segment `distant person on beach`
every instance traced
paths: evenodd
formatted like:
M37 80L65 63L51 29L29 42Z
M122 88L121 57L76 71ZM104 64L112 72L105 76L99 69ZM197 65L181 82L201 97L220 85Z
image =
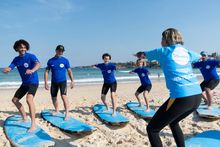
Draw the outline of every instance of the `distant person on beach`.
M158 72L158 79L160 79L161 74Z
M71 81L70 84L70 86L71 90L74 86L73 75L68 59L62 56L65 50L63 45L58 45L55 50L56 53L55 56L48 60L46 69L44 74L45 88L47 90L49 90L48 82L48 78L49 72L51 69L52 76L51 80L51 84L50 91L53 104L55 108L55 112L52 114L55 115L59 113L59 105L57 97L58 91L59 90L60 90L60 94L63 101L64 106L65 110L65 116L64 120L69 120L69 103L67 95L67 87L66 70L68 73L69 77Z
M201 60L201 61L193 63L193 65L195 68L199 68L203 76L204 80L200 85L203 92L203 95L208 106L208 109L210 109L212 104L212 99L213 95L211 91L215 88L216 88L219 83L219 79L220 79L216 70L216 67L220 66L220 60L212 59L208 59L208 55L207 52L203 51L200 53L202 57Z
M40 67L40 63L36 56L27 52L30 48L30 47L29 43L25 40L22 39L15 42L13 47L16 52L18 52L19 55L13 59L13 60L9 66L9 67L3 69L3 73L7 74L16 67L17 67L18 70L22 80L22 83L12 99L12 101L15 105L21 114L23 119L18 121L24 122L27 121L27 116L25 111L23 105L19 102L24 95L27 94L26 99L29 109L31 121L31 126L28 130L28 132L32 132L36 129L35 114L35 105L33 99L38 88L39 82L37 71Z
M107 95L109 88L111 91L111 98L112 102L113 110L112 116L115 116L116 112L117 104L117 99L116 95L117 83L114 73L115 73L116 67L113 63L110 62L111 58L111 55L107 53L106 53L102 55L102 60L103 58L104 63L100 63L92 66L98 68L102 71L103 79L104 77L104 82L101 93L101 99L105 106L106 106L108 112L109 108L109 107L106 101L106 93Z
M146 67L146 61L143 59L138 59L136 62L136 64L137 68L129 72L130 74L137 73L139 77L141 82L141 86L136 90L135 95L138 101L140 107L142 106L139 96L143 91L143 95L147 108L146 107L146 112L149 112L150 110L149 103L147 97L147 96L150 91L152 87L151 81L150 80L148 76L150 73Z
M147 127L148 136L152 147L162 147L162 143L159 136L159 132L166 126L169 125L173 134L175 140L178 147L185 147L184 136L180 127L179 122L190 114L197 109L201 101L202 96L202 92L196 77L193 73L191 63L196 60L200 59L200 55L190 50L186 49L183 45L183 40L181 35L179 31L173 28L169 28L162 33L162 39L161 43L162 47L144 52L138 52L136 55L138 58L143 59L147 58L149 61L156 60L159 62L164 73L165 78L167 87L170 93L170 97L168 99L157 111L149 123Z

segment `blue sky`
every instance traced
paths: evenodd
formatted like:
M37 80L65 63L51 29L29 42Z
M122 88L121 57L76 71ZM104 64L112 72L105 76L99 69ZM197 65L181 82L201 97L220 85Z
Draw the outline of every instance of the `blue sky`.
M138 51L151 49L160 47L161 33L167 28L172 27L176 28L182 33L186 47L198 52L205 50L209 52L220 52L219 48L220 32L220 0L186 0L182 1L178 0L16 0L1 0L0 5L0 52L0 67L8 66L11 61L17 54L12 48L15 41L22 38L26 40L31 44L31 48L30 52L35 54L41 62L43 68L46 64L47 60L55 54L55 47L59 44L63 44L67 51L63 54L69 59L72 66L87 65L91 65L102 61L100 56L106 52L112 54L112 61L117 62L133 61L136 59L131 55Z

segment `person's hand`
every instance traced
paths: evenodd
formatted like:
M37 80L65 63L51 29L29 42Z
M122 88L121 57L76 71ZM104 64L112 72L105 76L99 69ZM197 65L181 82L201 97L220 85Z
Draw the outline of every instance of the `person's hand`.
M29 69L27 69L25 74L29 75L33 73L33 71Z
M70 88L73 89L74 87L74 82L72 80L70 83Z
M49 86L46 82L45 87L46 88L44 89L49 90Z
M11 70L11 68L7 67L8 68L4 68L2 72L5 74L8 74Z
M135 56L139 59L145 59L146 57L144 53L145 52L138 52L135 54L133 55Z

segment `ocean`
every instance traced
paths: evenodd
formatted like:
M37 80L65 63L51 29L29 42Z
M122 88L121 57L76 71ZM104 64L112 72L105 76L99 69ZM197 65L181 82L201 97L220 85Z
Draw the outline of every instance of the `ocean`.
M103 80L101 72L99 69L89 68L72 68L72 69L74 76L74 80L76 85L84 85L99 84L103 83ZM15 69L8 74L2 74L4 73L0 72L0 88L15 88L19 87L21 83L21 79L17 69ZM137 74L129 74L129 71L133 70L133 68L129 68L125 69L117 70L115 74L118 83L119 82L127 83L132 82L139 82L139 78L138 78ZM152 73L149 76L151 80L157 80L158 78L158 74L160 74L160 78L164 78L163 74L161 69L149 68L150 73ZM44 84L44 74L45 68L40 68L38 71L38 74L41 88ZM194 69L194 72L197 76L201 76L201 74L199 70L198 69ZM220 70L218 67L218 72L219 74ZM0 68L1 72L3 69L4 68ZM51 74L49 77L49 82L50 80ZM70 79L68 77L67 75L67 79ZM69 80L67 81L70 82Z

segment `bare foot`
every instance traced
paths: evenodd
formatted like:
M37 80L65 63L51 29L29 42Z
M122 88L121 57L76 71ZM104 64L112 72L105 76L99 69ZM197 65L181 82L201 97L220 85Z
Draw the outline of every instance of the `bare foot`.
M110 111L107 109L102 111L103 113L108 112Z
M26 122L28 120L26 119L22 119L20 120L15 121L17 122Z
M56 111L51 114L54 115L54 116L58 114L59 112L60 111Z
M107 106L105 111L104 109L102 112L109 112L109 108Z
M212 106L208 106L207 109L211 110L212 108L213 110Z
M214 91L213 94L213 96L218 96L220 94Z
M116 116L116 112L115 111L112 113L112 117L115 117Z
M65 118L63 119L66 121L68 121L70 118L69 114L66 114Z
M149 108L145 110L145 112L149 112L150 110L150 108Z
M36 130L36 127L35 126L31 126L28 130L27 132L32 132Z

